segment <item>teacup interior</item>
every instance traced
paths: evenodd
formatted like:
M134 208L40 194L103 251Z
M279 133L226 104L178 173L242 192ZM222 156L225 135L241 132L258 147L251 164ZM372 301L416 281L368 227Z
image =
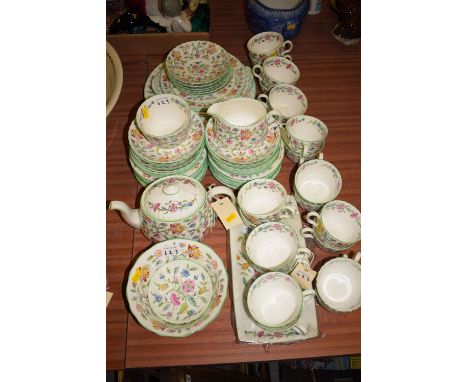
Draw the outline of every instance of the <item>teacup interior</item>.
M338 259L337 260L326 264L319 274L317 281L317 289L320 296L325 303L332 308L338 310L346 310L352 306L360 303L361 291L360 269L357 264L353 264L352 260Z
M275 64L275 60L272 60L265 64L264 69L268 75L276 81L283 83L287 83L291 84L296 82L299 78L299 72L297 68L293 63L286 59L276 58L276 60L279 60L279 65Z
M242 195L242 205L246 212L257 215L262 215L267 214L275 210L281 206L283 202L283 200L280 192L274 190L262 188L251 188L246 194Z
M336 181L332 171L326 166L322 165L321 161L318 161L313 164L304 168L295 180L297 189L302 197L309 201L317 203L325 203L335 198L337 194L340 190L338 189Z
M253 99L239 98L237 99L233 99L220 105L216 113L221 116L230 124L236 126L248 126L258 122L266 116L266 110L262 103Z
M292 236L288 230L271 230L269 231L256 232L252 239L247 241L247 247L248 255L255 264L263 268L270 269L281 264L286 261L289 257L294 255L297 249L297 242L294 236Z
M140 114L139 124L146 133L155 136L164 136L173 133L183 126L188 124L188 114L186 109L175 103L169 101L168 103L152 104L147 113L147 118L142 117L146 113L141 109Z
M351 215L348 211L342 211L338 209L325 209L321 211L322 220L326 230L334 237L339 240L343 242L350 243L359 241L360 239L361 228L359 223Z
M291 282L282 279L278 279L274 281L264 283L257 288L251 296L249 307L253 316L257 321L266 326L277 327L287 323L296 317L301 307L301 302L302 296Z
M284 93L275 92L271 92L269 98L270 103L272 108L280 112L284 117L289 118L293 116L298 115L305 113L306 108L303 104L298 98L299 94L293 93L288 94Z
M274 9L292 9L296 7L300 2L300 0L259 0L259 2L268 7Z
M292 136L300 140L314 142L321 140L325 138L325 132L323 128L321 129L319 123L309 119L301 119L303 118L288 123L288 128Z
M277 49L282 46L283 39L281 35L276 33L271 32L267 32L255 36L250 40L248 44L248 48L254 53L259 54L266 54L271 52Z

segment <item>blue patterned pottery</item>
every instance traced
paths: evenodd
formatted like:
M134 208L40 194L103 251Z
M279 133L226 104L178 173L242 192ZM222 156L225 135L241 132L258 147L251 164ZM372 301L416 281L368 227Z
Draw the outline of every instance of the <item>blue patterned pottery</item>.
M247 14L247 21L250 28L255 34L267 31L273 31L282 34L285 39L292 39L296 37L300 30L302 21L308 12L310 4L310 0L306 0L298 1L297 5L290 9L279 9L264 5L271 3L266 1L262 2L258 0L247 0L246 12Z

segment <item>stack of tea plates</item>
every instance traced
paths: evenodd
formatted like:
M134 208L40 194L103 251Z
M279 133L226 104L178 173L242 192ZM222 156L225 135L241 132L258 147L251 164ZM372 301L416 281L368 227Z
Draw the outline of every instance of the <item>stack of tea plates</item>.
M205 138L206 147L208 151L208 163L211 174L221 183L233 189L237 189L249 181L254 179L263 178L274 179L278 174L281 168L284 155L284 146L282 140L280 139L278 131L273 131L267 135L264 140L259 140L257 145L253 148L247 149L223 146L214 136L213 131L213 119L208 120Z
M192 111L191 114L191 122L187 136L184 141L174 147L164 148L158 146L148 141L133 121L128 131L129 149L129 161L135 177L140 184L144 186L164 176L179 175L189 176L200 181L204 178L208 167L207 154L204 144L204 126L200 117Z
M256 86L250 67L244 65L235 57L231 55L218 45L211 43L207 45L203 44L199 46L194 43L209 43L201 41L192 41L193 45L181 44L172 50L165 61L157 66L150 74L145 84L144 91L145 99L157 94L173 94L184 98L191 108L202 117L207 119L206 109L212 104L234 98L241 97L255 98ZM213 66L211 61L207 64L200 63L200 58L195 58L202 52L206 52L205 57L211 57L218 63ZM217 55L221 55L222 59L217 59ZM213 70L219 67L219 73Z

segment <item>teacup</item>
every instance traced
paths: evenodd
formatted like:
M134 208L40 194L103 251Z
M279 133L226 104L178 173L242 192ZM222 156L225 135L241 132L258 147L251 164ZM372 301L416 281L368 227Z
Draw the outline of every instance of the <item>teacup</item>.
M275 85L282 84L287 84L294 85L299 80L300 74L298 67L291 61L284 57L269 57L263 61L262 65L254 65L252 69L253 75L259 79L259 83L261 88L264 93L269 92Z
M283 223L277 222L269 222L257 226L249 235L246 242L246 252L247 256L255 268L260 272L275 271L290 273L299 262L309 265L313 259L314 255L310 249L299 247L298 239L294 230L289 226Z
M183 98L170 94L160 94L149 98L142 103L138 109L136 116L136 124L148 141L162 148L172 147L177 145L186 138L191 119L191 110L189 105Z
M239 191L238 196L238 204L242 212L242 216L248 220L251 226L256 226L263 223L274 221L278 221L283 218L291 218L295 213L295 209L288 199L286 190L279 182L269 179L255 179L244 184Z
M266 58L274 56L284 56L292 50L293 44L290 40L284 41L282 34L275 32L264 32L255 35L249 39L247 46L248 52L252 65L261 64Z
M305 94L298 88L292 85L286 84L280 84L273 87L270 91L268 96L264 94L260 94L257 99L265 104L266 107L277 111L283 116L283 122L290 118L298 115L302 115L307 111L308 103Z
M276 331L292 328L299 334L306 334L308 329L300 320L303 314L305 299L315 296L315 291L311 290L307 290L303 291L296 281L290 275L280 272L270 272L260 276L253 282L248 291L247 296L247 307L250 314L257 324L267 330Z
M341 175L336 167L329 162L321 159L315 159L306 162L300 165L295 175L293 188L296 201L302 208L308 211L315 211L319 209L326 203L336 198L341 190L342 184L342 180Z
M346 255L341 256L328 261L322 266L318 272L315 283L317 294L317 299L322 306L326 309L337 312L350 312L360 307L361 303L361 267L359 263L360 257L359 251L352 260Z
M285 144L292 153L301 160L306 160L315 158L322 150L325 145L327 134L328 136L328 128L322 121L314 117L305 115L299 115L291 118L285 123L282 132L282 137Z
M319 213L312 211L306 215L306 219L314 228L301 228L301 234L305 237L312 238L318 246L327 251L334 252L345 250L350 248L360 240L361 234L361 215L358 209L352 205L344 201L339 200L335 200L325 204L322 208ZM312 220L315 216L316 221Z

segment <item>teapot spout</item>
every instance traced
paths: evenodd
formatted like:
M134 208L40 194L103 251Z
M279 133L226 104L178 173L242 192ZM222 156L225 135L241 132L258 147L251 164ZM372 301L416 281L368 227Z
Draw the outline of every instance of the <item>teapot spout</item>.
M130 208L126 203L119 201L111 201L109 205L109 210L118 210L120 213L123 219L127 224L136 229L140 229L141 225L142 225L142 221L140 217L139 210Z

